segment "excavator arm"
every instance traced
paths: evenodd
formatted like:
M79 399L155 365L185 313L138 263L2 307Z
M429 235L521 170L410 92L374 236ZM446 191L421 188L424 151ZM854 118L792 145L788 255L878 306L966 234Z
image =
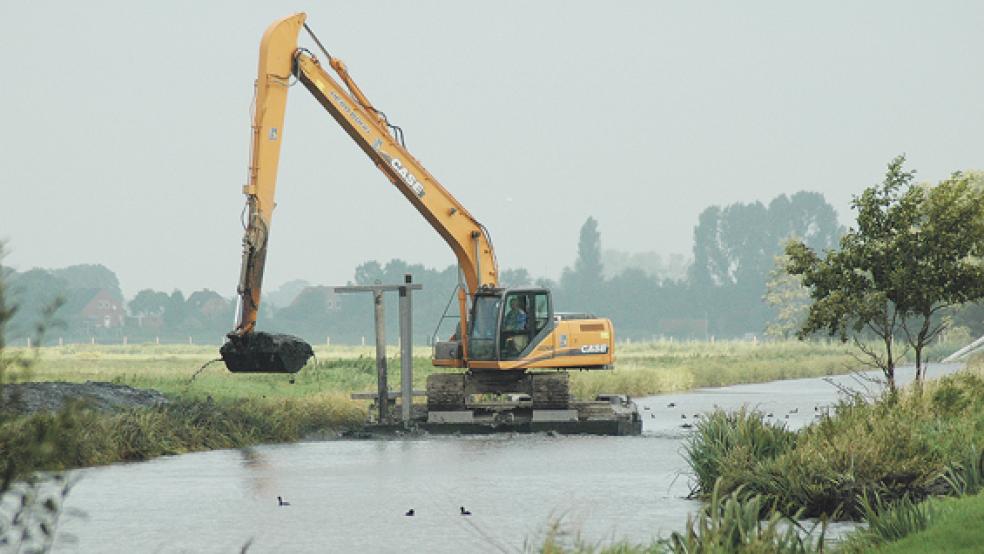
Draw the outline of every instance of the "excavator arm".
M247 198L247 218L239 286L236 328L230 335L239 338L253 332L259 307L267 245L275 203L276 175L281 146L287 97L292 75L297 78L335 119L373 162L448 243L455 255L469 294L474 295L481 287L498 285L498 268L489 233L402 145L402 132L395 137L385 115L374 107L352 79L341 60L326 55L329 65L345 86L332 77L313 54L297 47L298 36L305 23L306 14L300 13L275 22L267 29L261 41L253 120L251 154L248 181L243 190ZM459 297L462 322L468 321L463 291Z

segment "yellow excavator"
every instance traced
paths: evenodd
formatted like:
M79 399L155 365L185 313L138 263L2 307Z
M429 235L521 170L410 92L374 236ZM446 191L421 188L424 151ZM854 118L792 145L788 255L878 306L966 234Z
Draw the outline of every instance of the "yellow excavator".
M449 341L434 343L433 365L466 371L429 375L427 383L427 409L432 412L466 411L472 396L511 395L525 398L535 410L566 410L571 404L566 369L610 369L614 360L614 334L612 321L587 314L556 313L549 289L500 287L497 262L489 231L436 180L405 148L401 129L391 124L384 113L373 105L351 77L343 61L329 55L307 24L303 12L275 21L263 35L260 47L248 182L243 189L248 204L239 286L236 324L221 352L228 368L234 372L297 372L312 354L308 344L294 337L257 332L255 328L274 202L276 180L288 91L298 81L316 98L401 194L415 207L450 246L457 259L462 285L458 290L459 326ZM306 30L324 57L297 46L300 31ZM333 70L338 80L327 72Z

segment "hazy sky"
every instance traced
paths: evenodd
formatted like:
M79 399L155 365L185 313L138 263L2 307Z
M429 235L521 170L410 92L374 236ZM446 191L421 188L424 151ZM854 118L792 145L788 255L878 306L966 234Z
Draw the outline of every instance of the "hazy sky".
M0 239L7 240L7 263L18 269L102 262L117 272L128 296L142 288L210 288L233 295L239 272L242 194L248 160L249 112L260 34L275 19L303 9L330 53L343 59L371 100L405 130L409 150L492 232L500 264L554 277L575 258L577 231L589 214L598 218L605 249L689 253L696 216L708 205L760 200L805 189L823 192L847 223L850 195L879 180L888 159L904 151L922 179L936 180L957 169L984 168L984 2L452 2L58 2L5 0L0 6L0 107ZM289 100L266 284L268 288L295 277L326 284L344 284L361 261L398 257L440 268L455 262L449 248L300 85Z

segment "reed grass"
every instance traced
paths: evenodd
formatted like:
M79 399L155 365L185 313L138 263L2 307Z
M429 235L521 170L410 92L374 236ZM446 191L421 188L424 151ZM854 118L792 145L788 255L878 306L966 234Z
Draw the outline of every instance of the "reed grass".
M762 495L768 507L790 515L802 510L805 515L856 519L865 516L863 498L879 497L887 506L907 497L914 502L938 494L959 494L960 482L966 491L979 487L981 468L967 462L970 450L977 452L984 443L984 382L979 371L969 370L870 403L859 397L842 400L836 407L835 414L795 433L793 440L780 433L750 433L761 425L762 415L755 412L739 412L729 419L709 418L699 426L690 441L689 464L702 470L696 481L696 494L706 497L711 493L707 484L721 479L726 492L741 490L749 496Z
M44 412L8 419L0 429L0 451L5 453L4 464L35 469L57 470L127 461L145 460L159 456L225 448L238 448L264 443L296 441L313 434L323 435L356 427L363 421L363 411L352 402L333 394L303 398L222 400L177 399L155 408L137 408L116 412L102 412L75 406L57 413ZM26 444L55 429L58 436L48 437L47 443L58 446L41 450L25 448ZM11 459L24 453L34 456L29 460Z

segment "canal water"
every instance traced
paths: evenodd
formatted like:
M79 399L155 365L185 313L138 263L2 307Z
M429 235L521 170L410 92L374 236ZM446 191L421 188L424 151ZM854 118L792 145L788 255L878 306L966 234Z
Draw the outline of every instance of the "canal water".
M681 446L694 415L718 407L733 409L746 405L770 413L793 428L811 423L816 413L837 400L838 388L824 379L805 379L718 388L637 399L644 418L644 435L637 437L510 435L374 440L338 440L198 453L76 471L77 484L66 502L70 512L60 522L54 552L115 552L238 552L248 543L250 552L521 552L535 549L553 524L571 541L576 537L596 546L623 539L642 544L683 529L687 518L700 504L684 499L691 488ZM828 380L857 390L871 383L841 375ZM931 376L955 370L958 365L933 366ZM911 370L902 370L901 381L911 378ZM291 504L278 507L277 496ZM462 505L473 515L459 515ZM415 517L403 515L412 507Z

